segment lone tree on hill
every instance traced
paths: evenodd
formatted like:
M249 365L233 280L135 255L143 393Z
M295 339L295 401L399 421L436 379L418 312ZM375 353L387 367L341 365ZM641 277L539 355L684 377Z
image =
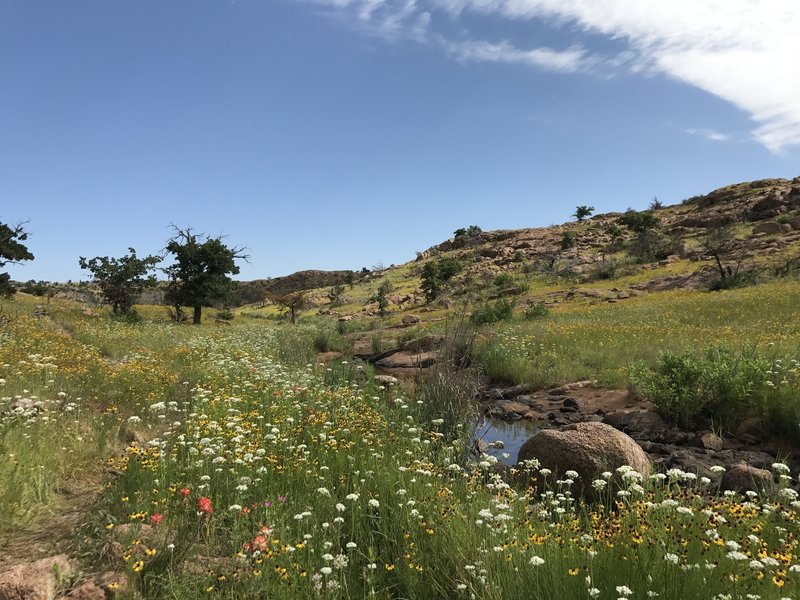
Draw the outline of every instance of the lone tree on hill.
M718 225L707 228L705 233L700 239L703 249L714 259L719 276L723 287L730 282L726 281L734 278L738 274L739 264L734 271L730 266L723 265L723 261L728 259L735 248L736 241L733 228L729 225Z
M595 209L593 206L580 205L576 207L576 212L571 216L574 216L578 222L582 222L586 218L592 215Z
M87 260L83 257L79 257L80 268L89 270L92 274L94 282L98 284L103 295L104 301L112 306L112 312L116 315L124 315L130 313L135 302L146 287L153 287L156 283L156 277L152 272L161 259L157 256L150 256L143 258L137 258L135 249L131 247L128 255L119 258L97 257Z
M23 223L12 227L0 222L0 268L4 267L8 264L18 264L23 261L33 260L34 256L22 242L27 240L28 234L23 227ZM4 272L0 274L0 297L11 297L16 291L10 280L10 275Z
M389 280L384 280L379 287L377 291L369 300L369 302L376 302L378 305L379 314L381 318L385 317L388 311L389 303L388 294L393 290L393 286Z
M295 324L297 319L297 314L308 305L307 291L297 291L274 297L270 299L280 306L287 315L288 313L291 324Z
M421 272L421 287L428 302L432 302L440 295L444 288L446 283L462 270L462 266L460 262L451 258L444 258L437 261L430 261L425 264Z
M190 228L182 229L174 226L175 234L167 243L166 250L175 256L175 263L163 270L170 277L165 298L177 309L180 316L180 306L191 306L193 310L193 324L200 324L202 307L224 303L230 299L234 292L236 285L227 275L241 272L235 261L238 259L247 260L248 256L243 253L244 248L230 247L223 243L223 236L211 237L201 234L197 234Z
M637 233L641 233L647 230L655 228L660 225L660 219L650 211L644 211L638 212L630 208L617 219L617 223L626 227L632 231Z

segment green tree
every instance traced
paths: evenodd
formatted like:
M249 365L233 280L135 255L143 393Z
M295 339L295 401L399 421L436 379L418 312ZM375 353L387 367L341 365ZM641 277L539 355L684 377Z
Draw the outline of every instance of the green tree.
M457 247L471 246L478 242L482 229L476 225L471 225L466 228L460 228L454 231L454 242Z
M391 282L387 280L384 280L379 287L376 293L370 298L369 302L376 302L378 305L379 314L382 318L385 317L388 311L389 304L388 295L393 289Z
M248 260L243 248L230 247L223 243L223 236L211 237L196 233L190 228L183 229L174 227L175 235L167 242L166 250L175 256L175 263L164 270L169 279L166 295L166 299L180 312L180 306L191 306L193 310L193 324L200 324L202 307L207 307L225 303L230 299L235 289L235 284L228 275L240 272L235 260Z
M327 296L333 306L340 304L342 299L345 289L344 285L339 284L331 287L327 293Z
M618 223L637 233L641 233L644 231L658 227L660 223L660 219L653 214L652 211L643 211L639 212L629 208L624 214L617 219Z
M438 261L430 261L425 264L421 272L421 287L428 303L432 301L440 295L447 281L448 281L462 270L462 266L460 262L451 258L445 258Z
M153 287L156 283L156 277L152 272L161 260L158 256L137 257L135 249L131 247L128 254L120 258L96 257L89 260L83 257L78 258L80 267L90 271L94 282L99 286L105 302L111 305L114 315L122 315L130 313L135 302L146 287Z
M297 291L278 296L273 297L270 299L281 307L285 314L288 314L292 324L296 324L297 317L298 313L306 307L308 303L307 293L304 291Z
M578 222L582 222L586 218L592 215L595 209L593 206L580 205L576 207L576 212L571 216L574 216Z
M561 243L561 249L566 250L575 247L577 241L576 237L574 233L570 231L565 231L562 236Z
M23 261L33 260L34 256L22 242L27 240L28 234L23 227L23 223L12 227L0 222L0 269L9 264L18 264ZM0 296L9 297L13 295L16 291L10 280L10 275L4 272L0 274Z
M738 271L738 265L735 272L730 266L725 266L723 263L735 248L736 241L733 228L729 225L720 225L707 228L705 233L700 240L702 246L710 256L714 259L721 281L728 283L725 279L733 279Z

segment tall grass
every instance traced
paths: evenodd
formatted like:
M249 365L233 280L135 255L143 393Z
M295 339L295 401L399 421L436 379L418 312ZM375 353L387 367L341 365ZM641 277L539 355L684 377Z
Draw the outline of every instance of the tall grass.
M314 363L314 327L265 326L260 322L226 328L192 328L172 346L164 340L105 359L95 346L65 337L48 323L25 318L0 332L0 350L4 367L3 407L26 393L54 402L47 421L28 422L17 415L0 430L0 491L14 481L26 487L26 495L0 506L6 512L24 500L45 508L55 489L37 496L37 462L52 459L56 444L84 444L87 455L65 468L80 476L88 469L112 469L99 503L85 517L87 528L100 538L86 570L126 570L134 596L149 598L472 598L587 598L648 597L649 591L666 600L755 595L775 600L800 594L798 495L786 486L785 466L775 465L776 496L717 495L717 484L673 470L661 477L637 477L619 471L589 485L606 488L604 505L587 505L572 495L571 473L547 473L535 464L517 465L509 480L524 483L516 488L503 479L492 456L466 462L465 438L452 434L469 426L460 404L473 392L473 382L445 375L412 393L400 385L380 386L362 379L346 360L328 368ZM533 364L554 366L562 357L569 367L579 360L559 354L563 347L530 340L524 330L504 329L507 340L516 336ZM476 357L474 335L466 328L446 348L442 365L466 376ZM149 441L133 441L121 453L90 438L124 425L149 433ZM77 318L74 331L102 341L93 320ZM140 338L168 336L171 330L144 322ZM74 411L57 412L60 392L77 405ZM55 434L60 430L86 433L80 443ZM24 458L25 471L7 460L9 453ZM196 379L184 384L183 369L192 367ZM101 390L115 395L113 404L94 393ZM30 458L22 453L25 445L40 449ZM536 479L547 483L537 488L524 485ZM93 396L80 392L88 381Z

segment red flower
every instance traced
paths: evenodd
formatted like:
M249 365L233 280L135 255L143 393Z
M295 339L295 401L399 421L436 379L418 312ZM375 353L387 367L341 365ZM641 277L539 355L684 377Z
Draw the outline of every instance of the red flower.
M202 514L210 515L213 511L210 498L202 496L198 500L198 509Z
M150 516L150 522L154 525L158 525L162 522L164 518L163 514L157 513L154 514Z
M184 497L185 498L189 496L191 492L192 491L188 488L184 487L179 490L180 495Z

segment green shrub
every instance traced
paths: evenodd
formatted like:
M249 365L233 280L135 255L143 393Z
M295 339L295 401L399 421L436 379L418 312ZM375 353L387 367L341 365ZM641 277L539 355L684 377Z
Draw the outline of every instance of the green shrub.
M216 317L218 319L226 321L230 321L235 318L235 314L231 310L227 309L222 309L217 312Z
M628 209L625 213L617 219L617 223L626 227L632 231L639 233L657 227L660 223L660 219L650 211L644 211L638 212L632 209Z
M744 287L755 284L756 280L756 274L753 272L737 272L722 278L715 278L709 286L709 291L719 291Z
M760 416L764 417L769 430L795 440L800 436L800 362L795 359L786 360L774 359L765 374L765 379L754 395L755 403L759 407Z
M662 260L671 255L676 254L679 248L679 241L676 239L651 229L647 229L640 232L635 239L631 241L628 248L630 255L644 261L655 261Z
M112 314L111 316L113 320L119 322L127 324L138 324L144 321L139 313L135 309L131 308L127 312L116 314Z
M562 236L561 242L560 246L562 250L566 250L575 247L577 242L576 237L574 233L569 231L565 231Z
M608 260L604 260L596 264L596 265L590 279L597 280L610 280L616 278L619 265L619 261L613 259Z
M501 338L493 337L481 343L477 350L475 359L485 378L490 384L505 385L514 385L530 382L533 378L533 365L530 359L520 349L507 344Z
M641 363L633 364L629 370L629 377L632 388L658 407L667 419L685 427L698 427L704 425L703 420L708 418L731 428L752 410L752 405L750 401L754 391L762 386L770 362L750 352L739 352L718 346L709 348L704 354L689 353L679 354L665 352L660 355L657 367L653 370Z
M473 312L471 316L471 320L475 325L480 325L509 320L512 316L516 301L504 298L501 298L493 302L487 302L477 307Z
M549 316L550 311L544 301L536 302L528 301L527 306L523 314L524 318L527 320L532 320Z
M428 302L435 300L443 291L446 283L462 270L463 266L459 261L451 258L445 258L437 261L430 261L423 266L421 273L421 287Z
M493 285L500 288L511 286L515 284L515 279L513 275L507 273L503 273L496 276L493 281Z

